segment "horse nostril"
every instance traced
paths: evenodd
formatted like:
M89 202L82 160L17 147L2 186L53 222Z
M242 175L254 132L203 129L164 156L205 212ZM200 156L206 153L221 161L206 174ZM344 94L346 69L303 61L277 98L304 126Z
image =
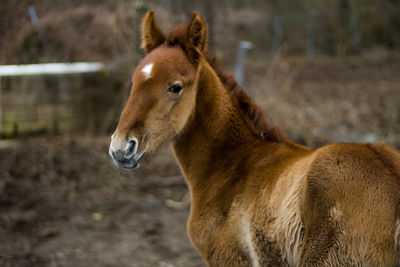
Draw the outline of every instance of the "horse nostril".
M123 161L124 159L124 153L122 151L118 150L119 151L112 151L111 154L112 158L118 161Z
M125 151L125 155L124 157L125 159L129 159L137 152L137 148L138 144L136 138L129 140Z

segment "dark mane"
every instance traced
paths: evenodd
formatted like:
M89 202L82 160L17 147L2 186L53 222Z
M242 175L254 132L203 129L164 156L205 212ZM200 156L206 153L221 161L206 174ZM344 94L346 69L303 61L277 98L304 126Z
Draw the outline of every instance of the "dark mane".
M287 140L284 133L280 127L271 124L262 110L244 91L242 87L238 84L233 75L223 70L220 66L215 58L209 58L207 54L206 55L207 61L214 70L226 89L231 92L233 100L237 103L238 106L245 116L251 123L255 129L255 130L259 132L262 139L271 142L284 142ZM167 46L173 46L180 45L185 51L186 41L186 31L187 25L181 24L176 27L167 38Z
M260 106L255 103L245 92L243 88L238 84L233 75L229 73L224 71L220 66L215 58L208 58L208 62L214 70L226 89L231 92L234 100L240 108L240 109L250 121L254 127L260 134L261 138L267 141L274 142L282 142L286 141L285 135L282 129L278 126L272 125L263 112Z

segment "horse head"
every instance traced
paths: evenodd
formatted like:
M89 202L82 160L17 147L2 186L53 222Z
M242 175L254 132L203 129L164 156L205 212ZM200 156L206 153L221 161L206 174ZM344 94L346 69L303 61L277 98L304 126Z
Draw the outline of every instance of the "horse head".
M144 17L142 25L142 47L145 52L145 56L137 67L132 76L131 90L129 98L121 114L117 128L111 138L109 153L113 160L117 165L126 169L135 169L145 153L151 153L155 151L163 144L177 136L184 128L190 118L195 106L198 83L198 79L201 62L206 56L207 28L204 18L198 13L194 12L190 24L177 26L167 38L154 21L154 11L149 11Z

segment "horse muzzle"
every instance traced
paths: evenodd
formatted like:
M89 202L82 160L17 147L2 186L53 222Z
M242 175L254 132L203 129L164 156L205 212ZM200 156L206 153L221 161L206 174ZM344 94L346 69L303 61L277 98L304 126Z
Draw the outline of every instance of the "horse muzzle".
M111 137L111 141L109 149L109 154L113 160L116 165L125 169L133 169L137 168L140 161L145 153L145 149L138 153L138 148L139 146L137 138L130 138L127 140L118 140L114 135Z

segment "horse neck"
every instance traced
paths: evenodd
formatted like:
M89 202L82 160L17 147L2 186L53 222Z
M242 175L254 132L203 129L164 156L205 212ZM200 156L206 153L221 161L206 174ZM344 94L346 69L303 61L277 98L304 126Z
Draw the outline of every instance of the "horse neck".
M205 183L216 183L219 181L208 181L212 174L217 172L221 167L221 161L224 159L231 159L236 156L240 156L240 151L243 151L244 147L259 141L258 134L240 111L232 99L229 92L225 89L213 70L206 61L201 62L198 84L198 90L196 98L196 106L190 118L182 132L173 143L174 152L193 194L195 187Z

